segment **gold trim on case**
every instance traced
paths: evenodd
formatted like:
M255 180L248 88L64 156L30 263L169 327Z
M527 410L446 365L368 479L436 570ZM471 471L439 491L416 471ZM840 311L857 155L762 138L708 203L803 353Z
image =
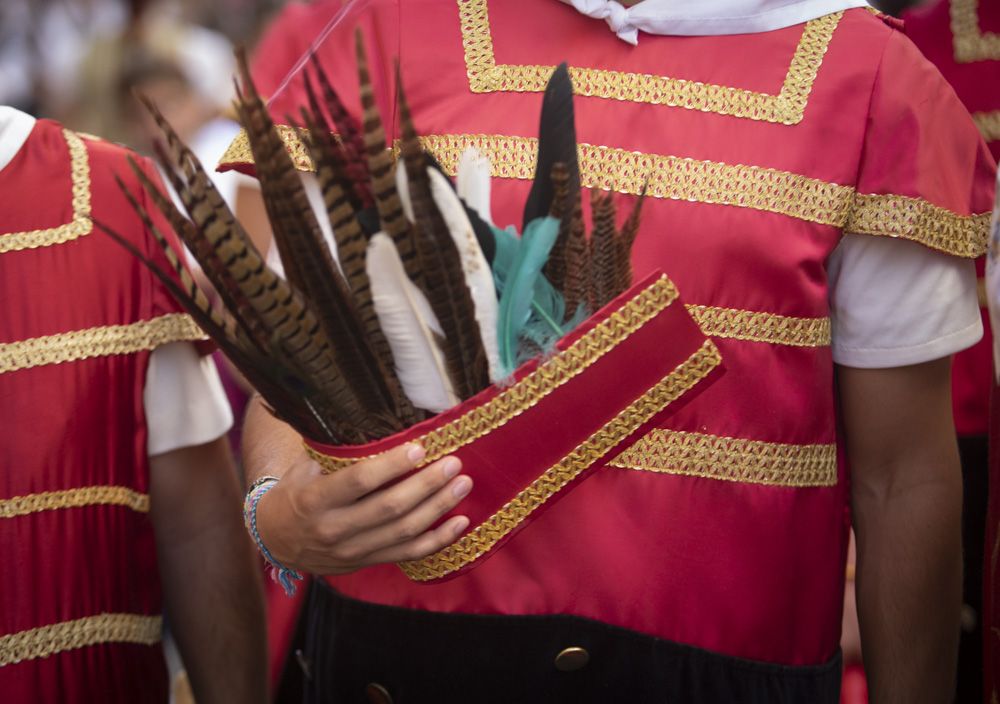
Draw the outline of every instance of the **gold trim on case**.
M967 63L986 60L1000 60L1000 35L993 32L983 32L980 27L978 0L950 0L950 21L953 38L954 59L958 63Z
M421 560L399 563L405 574L414 581L425 581L444 577L478 559L512 531L532 513L646 422L693 387L721 363L719 352L710 341L705 341L699 349L641 397L624 409L604 426L544 473L483 523L475 527L450 546Z
M73 132L64 129L63 134L69 149L71 173L73 219L68 223L57 227L24 232L0 234L0 254L8 252L50 246L67 242L89 234L93 228L91 217L91 189L90 170L87 149L81 138Z
M837 484L837 450L835 444L817 444L803 445L776 443L663 429L655 429L644 436L609 463L612 467L697 477L727 481L785 487L814 487L833 486Z
M631 102L671 106L793 126L801 121L815 80L834 32L844 13L837 12L807 22L793 56L779 93L772 94L672 77L588 68L569 67L576 94ZM498 64L494 53L487 0L459 0L459 11L469 88L476 93L503 92L543 92L555 66Z
M149 513L149 496L124 486L90 486L74 489L43 492L4 499L0 499L0 518L11 518L45 511L99 505L123 506L137 512Z
M161 641L162 617L136 614L104 613L97 615L58 623L0 636L0 667L49 656L66 651L106 643L130 643L151 646Z
M685 307L698 324L705 335L713 337L800 347L821 347L831 345L831 324L829 318L791 317L765 312L690 304Z
M585 143L578 146L582 186L638 195L646 185L649 197L736 207L774 213L855 233L906 238L955 256L976 257L985 252L990 214L962 216L918 198L897 195L857 194L854 188L790 172L770 168L645 153ZM424 146L450 175L455 175L460 155L471 146L489 159L493 178L533 180L537 150L537 138L476 134L449 134L421 137ZM299 169L312 168L301 139L293 128L281 128L281 134ZM223 159L223 163L253 163L245 133L241 132Z
M155 348L168 342L204 340L206 336L189 315L177 313L171 313L149 320L122 325L101 326L7 343L0 343L0 374L51 364L57 364L96 357L134 353Z
M678 294L672 282L664 276L658 279L593 328L585 333L565 350L539 365L537 369L490 400L446 424L417 439L427 453L422 464L427 464L456 450L496 429L512 418L534 406L546 396L582 372L654 317L673 303ZM307 451L326 471L334 471L357 462L361 459L329 456L306 447Z

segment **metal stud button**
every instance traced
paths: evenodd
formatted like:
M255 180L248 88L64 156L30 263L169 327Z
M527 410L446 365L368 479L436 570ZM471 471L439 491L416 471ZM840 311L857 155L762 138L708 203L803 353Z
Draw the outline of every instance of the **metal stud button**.
M581 647L574 646L565 648L556 657L554 663L557 670L565 672L569 672L579 670L586 666L589 661L590 656L587 650Z
M393 701L391 696L387 690L381 685L377 683L369 683L365 689L366 695L370 704L392 704Z

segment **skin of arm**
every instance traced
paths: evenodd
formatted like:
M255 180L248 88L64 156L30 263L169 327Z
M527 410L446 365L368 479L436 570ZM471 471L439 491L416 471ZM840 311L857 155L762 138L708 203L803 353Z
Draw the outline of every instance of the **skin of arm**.
M263 704L267 701L267 640L259 562L242 523L241 494L227 441L224 436L210 443L176 450L151 457L150 514L154 527L167 613L198 704L241 702Z
M257 525L262 541L280 564L300 571L322 575L347 573L369 565L418 559L436 552L455 540L468 525L468 517L455 515L434 529L432 524L460 503L473 487L471 477L460 475L461 463L456 457L443 457L391 486L384 486L411 472L425 456L422 448L414 444L403 445L384 454L326 475L305 451L301 438L290 426L274 418L255 397L248 407L243 437L244 465L249 483L266 474L281 479L257 503Z
M952 701L957 656L962 576L961 527L962 490L961 473L951 408L950 357L917 365L888 369L862 369L838 367L838 381L851 474L851 495L857 547L857 596L864 660L873 704L915 703L946 703Z

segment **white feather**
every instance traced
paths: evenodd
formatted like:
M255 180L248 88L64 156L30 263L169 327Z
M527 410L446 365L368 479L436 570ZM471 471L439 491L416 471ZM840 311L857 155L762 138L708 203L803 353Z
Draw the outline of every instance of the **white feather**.
M412 224L415 219L409 192L409 184L405 168L401 160L396 163L395 174L395 178L397 190L405 216Z
M371 239L367 248L366 267L370 282L374 307L383 331L389 343L403 390L416 407L437 413L456 405L460 400L454 391L446 370L443 354L436 339L443 338L441 328L425 297L407 276L394 243L385 233L376 233Z
M457 168L457 191L460 198L471 208L477 212L482 219L493 225L491 214L491 165L488 159L480 152L473 147L469 147L461 154Z
M432 196L454 240L460 254L464 276L475 307L475 317L479 327L483 345L486 352L491 380L498 381L504 376L500 362L497 335L498 300L491 269L483 253L461 201L446 177L434 168L428 168Z

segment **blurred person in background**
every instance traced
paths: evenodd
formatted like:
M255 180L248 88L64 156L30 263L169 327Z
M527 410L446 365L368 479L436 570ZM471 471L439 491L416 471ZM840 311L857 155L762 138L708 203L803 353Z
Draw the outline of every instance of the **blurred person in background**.
M0 414L6 426L0 462L0 559L8 568L0 598L0 698L10 703L166 702L169 695L161 641L162 611L166 611L199 704L267 701L263 667L265 644L259 574L239 518L239 485L224 435L233 421L213 366L192 343L203 335L143 264L98 229L97 222L108 225L134 246L167 267L149 233L114 182L116 174L151 212L147 197L126 162L127 150L0 106ZM141 170L158 183L153 167L140 159ZM160 230L173 237L162 219L153 216Z

